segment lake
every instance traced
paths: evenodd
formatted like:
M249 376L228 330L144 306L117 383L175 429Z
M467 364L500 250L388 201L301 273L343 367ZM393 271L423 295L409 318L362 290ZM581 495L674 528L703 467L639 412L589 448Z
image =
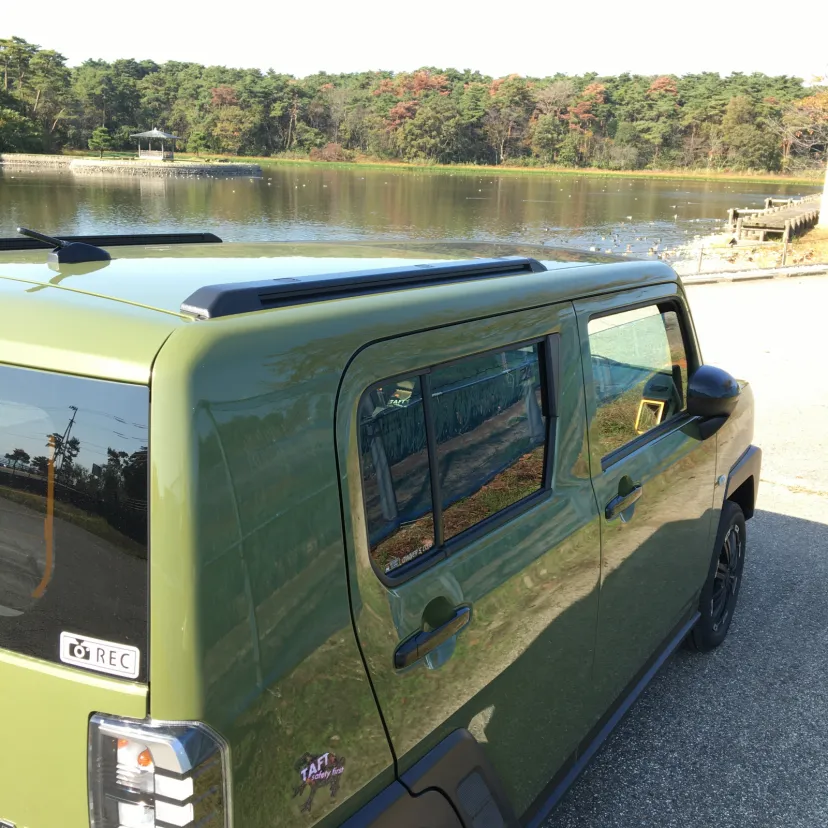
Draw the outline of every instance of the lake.
M0 169L0 236L13 236L18 225L58 234L212 231L226 241L297 240L397 240L408 239L522 242L604 250L644 255L654 243L668 250L720 229L730 207L761 206L767 196L798 195L819 191L817 186L737 182L667 180L547 174L507 175L389 169L332 168L321 165L271 165L264 165L262 179L152 179L76 176L71 173Z

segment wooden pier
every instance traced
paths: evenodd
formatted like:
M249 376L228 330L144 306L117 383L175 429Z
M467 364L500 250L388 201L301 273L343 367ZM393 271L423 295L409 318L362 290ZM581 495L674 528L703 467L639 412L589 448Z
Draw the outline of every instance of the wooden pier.
M816 224L819 218L821 193L796 199L785 199L771 198L765 199L765 209L744 209L734 208L728 211L728 229L736 234L736 240L749 239L764 241L768 234L779 234L783 243L787 244L793 235Z

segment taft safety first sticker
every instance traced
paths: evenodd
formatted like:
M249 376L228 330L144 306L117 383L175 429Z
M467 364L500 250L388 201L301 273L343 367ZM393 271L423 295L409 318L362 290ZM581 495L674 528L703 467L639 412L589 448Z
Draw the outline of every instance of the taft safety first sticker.
M134 679L138 677L140 665L140 653L137 648L118 644L66 632L60 634L60 660L65 663L125 678Z
M294 788L294 797L301 796L308 789L308 798L302 803L301 812L305 813L311 811L313 801L318 789L323 788L329 789L330 798L336 798L340 785L341 775L344 771L345 761L344 756L328 752L320 754L305 753L296 763L295 768L301 776L301 783Z

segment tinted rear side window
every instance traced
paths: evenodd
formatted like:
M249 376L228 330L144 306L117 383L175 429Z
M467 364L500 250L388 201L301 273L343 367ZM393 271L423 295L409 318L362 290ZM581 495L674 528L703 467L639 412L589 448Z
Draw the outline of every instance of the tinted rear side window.
M362 457L363 481L369 540L372 557L384 572L394 568L429 550L434 544L434 531L431 496L431 483L420 377L415 376L378 384L363 396L360 409L360 442Z
M425 369L424 373L380 382L364 393L359 408L359 441L368 541L373 562L381 573L389 573L435 550L454 548L470 538L472 529L491 520L507 519L509 509L548 488L550 418L544 366L549 342L545 340L481 354Z
M433 370L430 379L435 423L437 464L442 498L444 538L448 540L507 507L540 490L543 486L544 448L546 432L537 344L486 354Z
M149 388L10 367L0 365L0 647L52 661L68 660L61 657L61 632L139 649L137 678L145 678L147 630L147 493Z

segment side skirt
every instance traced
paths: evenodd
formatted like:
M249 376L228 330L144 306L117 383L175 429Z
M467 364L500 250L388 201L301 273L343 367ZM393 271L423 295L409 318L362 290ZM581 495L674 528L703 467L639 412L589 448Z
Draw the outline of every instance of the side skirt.
M688 620L679 625L664 647L630 683L610 710L583 741L551 782L546 793L542 794L521 819L521 824L527 828L539 828L549 817L551 812L644 690L670 655L677 649L701 616L695 610Z

